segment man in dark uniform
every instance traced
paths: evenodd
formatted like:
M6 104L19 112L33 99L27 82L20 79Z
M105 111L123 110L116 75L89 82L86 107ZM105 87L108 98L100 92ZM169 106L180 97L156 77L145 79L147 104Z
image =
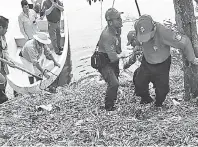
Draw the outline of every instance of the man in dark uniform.
M127 41L128 39L127 46L129 46L130 45L135 48L136 46L140 46L140 43L137 41L136 32L135 30L131 30L133 31L129 31L127 35Z
M119 85L118 77L119 75L119 55L117 55L121 53L121 40L120 36L121 32L122 22L121 16L122 12L118 12L115 8L111 8L106 11L105 17L108 24L103 31L100 37L98 44L99 48L98 51L102 53L107 59L106 65L100 69L99 70L99 71L104 79L107 83L108 85L105 98L105 108L107 111L111 111L115 110L114 104L116 99L117 99L117 93Z
M134 80L135 87L135 91L136 95L141 97L141 104L146 104L151 102L154 100L150 96L148 89L149 82L151 82L155 85L155 89L156 97L155 106L161 107L169 91L169 74L171 62L170 47L178 48L182 49L188 61L194 64L198 65L198 60L195 56L190 39L188 37L177 32L174 32L161 24L153 21L150 15L142 15L136 22L134 26L137 34L137 39L141 44L143 51L143 55L141 64L136 76Z

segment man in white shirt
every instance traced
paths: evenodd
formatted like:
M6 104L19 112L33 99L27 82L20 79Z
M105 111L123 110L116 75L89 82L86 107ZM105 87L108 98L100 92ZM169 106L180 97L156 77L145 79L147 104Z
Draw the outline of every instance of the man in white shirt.
M23 11L18 17L18 20L21 33L22 33L26 40L28 40L32 39L34 34L39 31L37 24L36 18L37 20L37 15L35 11L31 9L29 9L28 2L26 0L22 0L21 3L21 4Z

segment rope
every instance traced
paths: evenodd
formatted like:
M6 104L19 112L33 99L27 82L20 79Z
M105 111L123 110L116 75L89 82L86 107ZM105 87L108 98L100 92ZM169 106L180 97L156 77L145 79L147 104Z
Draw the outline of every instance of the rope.
M129 69L120 69L120 75L124 72L129 72ZM124 59L130 56L131 54L129 56L122 58L121 59L122 62L125 63Z
M55 80L54 83L55 81L57 85L58 83L59 77L58 77L59 76L50 71L46 69L45 68L44 73L47 72L49 72L53 75L57 77ZM49 87L45 87L47 86L43 84L43 80L42 80L39 86L40 90L48 91L46 89ZM42 85L44 85L44 89L43 90ZM57 80L58 81L56 81L56 80ZM53 83L53 82L52 81L52 83Z
M101 1L101 32L103 28L102 21L102 10L103 12L102 5L102 0Z
M136 5L138 12L140 18L141 14L137 0L135 0Z
M127 56L120 58L123 63L125 63L124 59L129 57L133 55L135 53L132 53ZM120 75L122 72L130 72L130 70L128 69L121 69L120 71ZM140 56L141 55L136 55L136 59L138 59ZM130 66L134 64L135 63L131 64Z
M113 0L112 9L114 6L115 0Z

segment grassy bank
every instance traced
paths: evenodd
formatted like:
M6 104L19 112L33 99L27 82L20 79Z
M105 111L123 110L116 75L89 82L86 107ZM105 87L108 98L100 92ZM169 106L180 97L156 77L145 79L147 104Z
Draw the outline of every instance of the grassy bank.
M176 53L173 55L170 76L170 84L171 90L165 102L165 107L157 109L151 105L143 106L139 104L140 98L133 96L133 83L121 79L121 88L122 93L119 93L118 100L116 105L118 109L114 112L109 112L99 109L100 106L104 105L104 99L106 84L97 84L94 77L87 78L78 83L58 89L58 94L54 95L39 95L32 97L28 96L24 97L19 97L11 100L0 106L0 145L11 146L50 146L54 145L63 146L90 146L94 145L101 146L152 146L156 145L160 146L189 145L198 145L198 109L193 102L187 102L181 101L181 105L175 106L172 101L172 98L182 98L183 92L183 74L181 70L181 63L180 56ZM36 107L40 105L46 105L48 104L52 104L52 110L49 111Z

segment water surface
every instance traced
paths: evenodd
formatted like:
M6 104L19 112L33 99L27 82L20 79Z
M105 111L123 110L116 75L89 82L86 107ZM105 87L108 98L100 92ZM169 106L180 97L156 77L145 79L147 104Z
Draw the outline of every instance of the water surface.
M86 0L63 0L66 1L65 11L67 11L67 15L69 27L70 39L72 60L74 79L78 79L83 76L91 72L95 72L95 70L90 67L90 57L93 51L101 33L102 29L106 26L106 22L104 16L105 12L108 8L112 7L113 0L104 0L104 3L98 2L94 3L90 6ZM152 16L155 21L161 22L165 19L169 19L174 22L174 18L175 14L174 11L173 0L137 0L140 8L141 14L148 14ZM0 10L0 14L5 16L10 19L10 23L8 32L6 36L8 40L10 35L20 34L17 20L18 16L22 10L20 4L20 0L1 0ZM122 11L125 13L122 15L123 21L127 18L138 18L138 12L134 0L115 0L114 7L120 11ZM133 27L133 23L129 22L124 24L122 31L122 47L125 48L127 41L126 35Z

